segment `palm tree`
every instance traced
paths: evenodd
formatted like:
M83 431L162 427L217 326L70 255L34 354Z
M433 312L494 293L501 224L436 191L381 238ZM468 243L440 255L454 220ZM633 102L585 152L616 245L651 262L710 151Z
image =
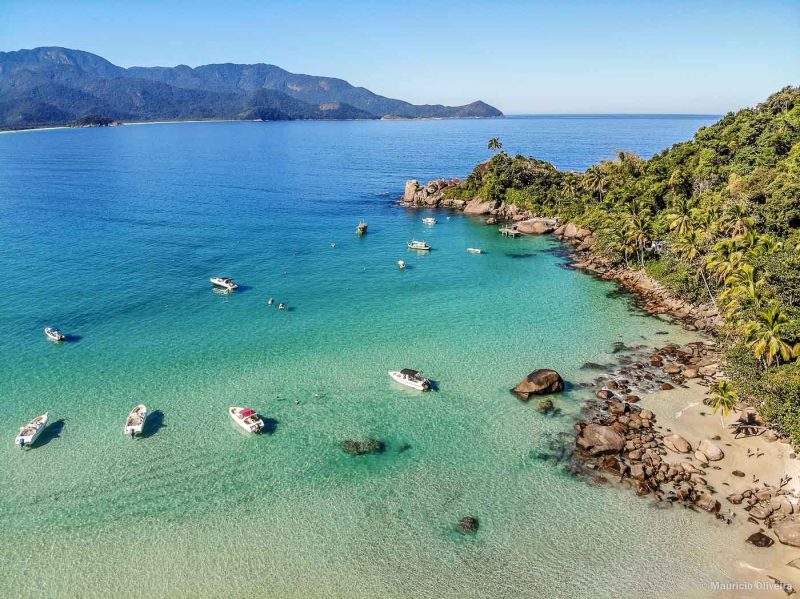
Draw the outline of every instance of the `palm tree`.
M781 336L785 326L789 319L788 315L777 304L773 304L769 309L757 313L756 320L748 323L744 330L747 341L751 348L756 359L761 360L764 367L769 367L774 362L777 366L782 359L788 362L793 356L794 350Z
M704 239L703 232L698 229L694 228L689 230L683 235L677 238L674 244L673 248L677 256L692 265L697 266L697 272L702 279L712 304L716 309L716 302L713 294L711 291L705 272L705 266L699 259L702 253L702 246Z
M689 198L682 196L678 196L675 200L671 209L667 216L670 220L670 229L675 231L679 235L685 235L692 227L691 215L692 213L693 203Z
M626 237L631 241L635 248L640 267L644 269L644 257L646 245L650 240L652 229L652 225L649 217L650 215L649 210L639 210L641 211L631 213L626 216L623 231Z
M743 263L742 253L737 250L733 240L727 239L716 243L712 249L712 254L706 258L706 266L714 278L718 283L722 283L737 270Z
M730 205L726 208L723 222L726 232L733 236L737 236L744 235L754 227L755 223L753 218L749 214L749 209L745 201L743 200Z
M577 187L575 179L571 176L564 178L560 187L560 192L562 197L568 199L575 199L577 192Z
M606 175L596 165L587 170L582 179L582 186L588 191L598 193L600 199L602 202L602 197L606 187L607 181Z
M725 280L724 284L726 288L719 297L723 302L730 302L727 307L729 315L733 314L743 306L738 300L742 298L748 299L757 309L761 307L762 291L765 282L760 276L754 266L743 261L736 270L729 276Z
M494 152L498 151L504 146L498 137L494 137L489 140L488 145L488 149Z
M723 380L713 385L710 389L710 397L707 404L713 407L713 414L720 410L720 416L721 422L724 428L724 416L727 416L737 403L737 396L729 382Z

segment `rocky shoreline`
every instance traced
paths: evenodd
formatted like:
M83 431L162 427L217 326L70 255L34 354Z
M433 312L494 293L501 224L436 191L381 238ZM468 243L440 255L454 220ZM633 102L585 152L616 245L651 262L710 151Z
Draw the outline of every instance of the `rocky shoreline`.
M771 547L777 540L788 547L800 547L800 490L788 487L792 477L782 471L769 483L764 478L765 462L757 462L766 450L748 447L746 456L756 468L747 473L737 469L724 469L726 454L743 451L733 443L738 439L756 438L763 443L775 443L780 437L766 427L755 411L748 407L738 414L738 419L715 433L706 435L713 419L703 421L701 438L662 426L653 410L639 406L642 394L654 394L692 387L707 387L725 378L715 338L724 321L714 305L696 305L679 298L643 271L617 266L595 250L597 240L591 231L574 224L538 217L516 206L474 199L470 201L445 198L445 191L462 183L457 179L438 179L422 185L416 180L407 181L401 204L413 208L449 208L473 216L485 217L486 224L512 223L521 234L551 234L574 249L569 267L583 270L602 279L615 281L635 296L646 313L671 317L686 329L707 335L706 339L681 346L669 344L656 348L623 348L618 368L583 386L595 388L595 401L587 403L575 428L574 445L557 448L556 460L569 456L569 470L600 484L609 484L614 480L640 495L706 512L729 524L738 521L755 527L744 540L756 547ZM542 374L554 371L534 371L514 390L523 401L536 392ZM784 579L797 579L800 560L791 560L789 570L777 568ZM540 401L538 410L547 413L553 404L544 405ZM781 588L791 594L795 589L788 582ZM795 457L788 448L787 458Z

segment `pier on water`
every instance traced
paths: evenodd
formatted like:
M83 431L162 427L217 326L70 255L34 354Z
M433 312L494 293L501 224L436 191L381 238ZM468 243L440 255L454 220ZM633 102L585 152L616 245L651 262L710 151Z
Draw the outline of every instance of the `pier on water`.
M499 232L502 236L513 237L517 237L522 234L515 228L517 227L500 227Z

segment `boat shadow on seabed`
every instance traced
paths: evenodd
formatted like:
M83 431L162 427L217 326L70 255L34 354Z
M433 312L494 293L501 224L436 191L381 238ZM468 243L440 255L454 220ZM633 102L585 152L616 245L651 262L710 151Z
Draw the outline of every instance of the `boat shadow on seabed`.
M32 444L27 447L34 448L44 446L56 439L60 438L61 433L65 424L65 419L60 419L47 425L40 435L33 444Z
M156 434L159 430L165 426L164 421L164 416L163 412L159 410L155 410L148 415L145 421L142 432L140 436L142 438L148 438Z

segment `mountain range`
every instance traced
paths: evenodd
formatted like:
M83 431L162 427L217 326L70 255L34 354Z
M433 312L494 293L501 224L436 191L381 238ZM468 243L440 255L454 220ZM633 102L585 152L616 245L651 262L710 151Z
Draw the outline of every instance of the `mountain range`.
M93 53L57 47L42 47L34 49L0 53L0 128L13 129L72 124L78 122L218 119L247 120L426 118L479 118L502 117L502 112L480 100L463 106L418 105L382 96L338 78L295 74L270 64L211 64L193 68L183 65L172 67L120 67Z

